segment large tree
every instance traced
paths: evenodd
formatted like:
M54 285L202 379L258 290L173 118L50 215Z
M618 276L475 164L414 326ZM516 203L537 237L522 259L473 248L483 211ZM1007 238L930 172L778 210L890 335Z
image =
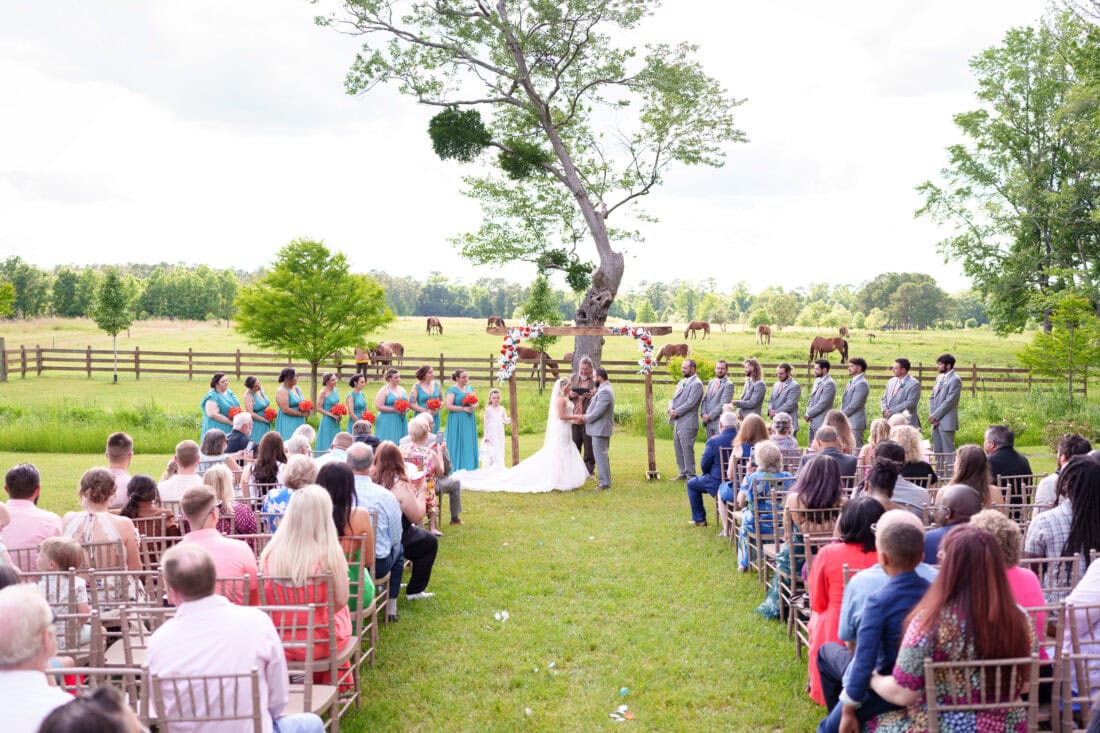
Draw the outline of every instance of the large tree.
M368 276L350 273L345 256L340 253L332 254L322 243L306 239L296 239L281 249L270 271L242 289L237 298L237 329L251 342L262 347L277 349L307 361L311 368L311 398L316 401L318 365L337 350L365 345L365 337L375 329L393 320L393 315L385 305L385 296L380 286Z
M954 116L965 141L948 148L949 162L939 183L928 181L918 187L926 202L918 212L950 227L953 234L939 243L942 252L959 262L985 297L995 326L1000 331L1021 330L1031 316L1045 315L1049 331L1049 295L1065 289L1083 290L1095 302L1100 291L1100 173L1097 118L1098 88L1095 77L1088 78L1100 48L1100 35L1072 13L1064 12L1050 16L1037 28L1018 28L1008 31L1000 45L982 52L970 61L978 83L978 108Z
M614 248L608 217L658 187L671 163L722 165L724 143L744 139L733 123L732 110L737 104L693 57L695 49L687 45L651 45L640 51L624 40L654 10L656 0L565 0L521 3L504 0L344 0L341 11L317 21L367 38L345 81L348 93L360 93L387 82L423 104L443 108L429 126L434 148L441 157L471 162L487 149L497 152L496 165L484 176L467 179L470 194L484 205L482 229L459 240L464 254L483 262L532 261L543 271L561 269L574 289L587 290L574 319L578 325L602 326L619 289L624 269L623 255ZM600 356L602 337L578 337L573 353ZM595 269L579 246L587 238L595 250Z

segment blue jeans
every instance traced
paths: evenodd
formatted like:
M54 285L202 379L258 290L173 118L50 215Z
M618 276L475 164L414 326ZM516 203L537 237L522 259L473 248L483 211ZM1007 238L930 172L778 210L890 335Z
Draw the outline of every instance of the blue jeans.
M692 521L697 522L703 522L707 519L703 496L704 492L712 497L717 495L719 482L709 476L696 476L686 481L686 489L691 509Z
M273 729L275 733L324 733L324 724L320 717L310 712L284 716L273 720Z
M375 567L376 577L382 577L390 573L389 599L396 600L400 594L404 561L403 546L398 542L391 551L390 556L384 558L380 557L376 558Z

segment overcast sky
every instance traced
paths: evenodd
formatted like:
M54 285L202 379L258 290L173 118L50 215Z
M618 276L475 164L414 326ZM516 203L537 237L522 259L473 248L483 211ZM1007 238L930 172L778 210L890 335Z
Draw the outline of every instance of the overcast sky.
M357 98L343 94L343 77L357 47L356 40L313 25L318 8L302 0L194 0L184 3L149 0L6 0L0 8L0 258L16 254L38 265L178 261L255 269L295 236L316 238L347 254L355 270L377 269L423 279L433 269L467 281L497 274L526 281L532 267L476 268L458 257L447 237L478 227L478 206L461 195L463 166L435 158L425 131L434 112L383 88ZM772 284L794 287L820 281L858 283L887 270L930 272L950 291L967 286L958 266L944 263L933 245L944 233L912 214L920 204L913 187L936 174L946 161L945 147L959 140L951 115L975 107L968 58L999 41L1009 27L1036 23L1045 5L1039 0L975 3L941 0L822 3L751 3L726 0L669 0L638 34L638 44L656 40L696 42L706 69L744 102L736 120L751 142L731 146L725 168L678 168L644 205L660 221L644 226L645 243L628 245L625 286L651 280L716 278L721 286L744 278L755 291Z

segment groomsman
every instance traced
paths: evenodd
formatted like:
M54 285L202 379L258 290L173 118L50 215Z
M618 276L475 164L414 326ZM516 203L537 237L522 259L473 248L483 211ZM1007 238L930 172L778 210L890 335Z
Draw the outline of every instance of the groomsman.
M798 405L801 393L801 387L791 376L792 368L789 363L784 362L777 365L777 381L773 386L768 406L768 417L773 418L777 412L785 412L791 417L792 423L791 436L797 435L798 427Z
M696 362L692 359L685 359L682 364L683 379L678 383L668 411L669 422L673 425L675 455L679 473L671 481L690 479L696 475L694 451L694 446L699 428L699 408L704 392L703 384L696 374Z
M817 430L824 423L825 415L833 406L835 401L836 385L830 374L831 364L827 359L819 359L814 362L814 369L815 380L807 403L805 417L809 424L808 435L808 445L812 444Z
M727 361L718 360L715 365L715 376L708 383L700 406L701 420L704 424L707 437L713 437L719 433L719 422L722 406L732 401L734 386L727 377L728 369Z
M937 358L936 366L939 374L930 396L929 409L930 422L932 426L932 441L933 451L937 453L953 453L955 449L955 433L958 427L958 408L962 387L962 381L955 371L955 357L949 353L945 353Z
M867 363L862 357L855 357L849 360L848 369L850 377L842 396L841 410L847 416L858 448L862 446L867 425L866 412L866 403L869 393L869 385L865 377Z
M762 367L756 358L749 358L743 364L746 379L740 399L732 402L733 406L738 409L739 416L742 420L748 415L753 413L760 416L767 388L762 376Z
M881 400L882 416L888 419L893 415L908 412L908 423L919 430L921 426L918 414L918 406L920 398L921 386L919 381L909 375L911 363L907 358L897 358L894 363L892 368L894 376L889 380L886 391Z

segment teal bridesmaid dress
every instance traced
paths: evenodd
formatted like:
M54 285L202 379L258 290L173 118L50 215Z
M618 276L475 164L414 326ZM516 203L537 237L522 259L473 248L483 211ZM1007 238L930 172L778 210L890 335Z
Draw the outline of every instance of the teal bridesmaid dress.
M229 410L233 407L240 407L240 404L232 392L227 390L224 394L218 393L216 389L210 389L200 401L200 409L202 413L202 421L199 439L199 444L208 430L216 428L228 434L232 430L232 426L217 421L206 414L206 403L212 399L218 404L218 413L227 418Z
M360 392L351 392L352 401L353 415L349 417L349 431L354 423L362 418L363 413L367 410L367 401L365 396Z
M253 419L253 429L250 435L250 440L254 442L258 445L263 436L270 431L271 427L269 423L262 422ZM262 391L253 394L253 411L258 414L263 415L264 411L272 404Z
M431 394L426 394L419 384L414 388L416 395L416 404L424 409L428 400L433 399L439 399L442 403L442 396L439 384L438 382L433 382L433 390ZM433 432L439 432L441 423L441 410L434 415L434 423Z
M315 452L321 452L328 451L334 437L341 427L341 420L321 414L315 446ZM331 411L333 407L341 402L338 391L334 389L323 402L323 409Z
M280 407L276 423L276 428L285 441L292 437L297 428L305 423L305 418L301 416L288 415ZM293 409L297 409L298 405L304 398L299 387L295 386L292 390L288 390L288 406Z
M456 411L449 412L446 428L446 441L454 470L477 470L479 463L479 453L476 411L468 413ZM469 387L464 391L455 385L448 389L448 394L454 394L453 402L456 406L461 406L463 398L472 391Z
M407 413L381 412L376 419L375 435L381 440L388 440L399 445L401 438L407 435ZM398 399L407 399L406 394L388 391L385 404L391 408Z

